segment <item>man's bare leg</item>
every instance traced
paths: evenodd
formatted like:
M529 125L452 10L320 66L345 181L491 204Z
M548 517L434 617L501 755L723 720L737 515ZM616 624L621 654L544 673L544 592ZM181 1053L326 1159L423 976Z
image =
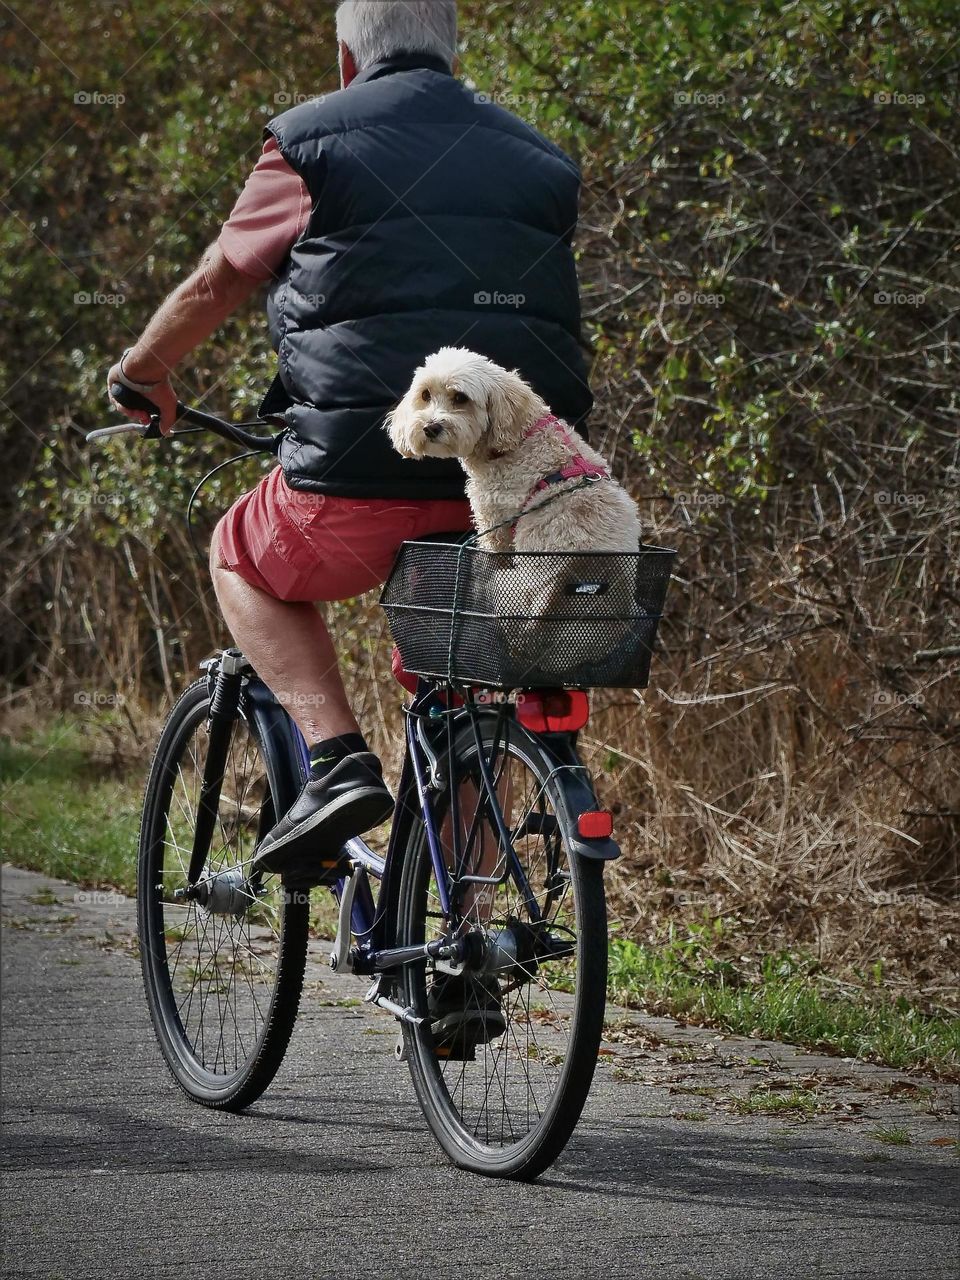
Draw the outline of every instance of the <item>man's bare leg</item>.
M379 759L367 750L346 696L331 639L321 616L311 603L283 602L249 584L220 562L218 536L215 532L211 553L211 571L218 601L235 642L298 725L310 746L340 739L341 751L317 761L311 752L311 772L296 800L261 840L252 864L254 871L302 874L306 858L310 874L334 877L342 874L342 851L345 841L389 819L394 802L384 783ZM343 739L356 734L357 744L342 752Z
M332 737L361 732L347 700L336 655L326 625L313 604L282 602L244 581L238 574L221 566L217 560L217 541L215 536L211 557L211 571L218 602L234 641L297 724L309 746Z

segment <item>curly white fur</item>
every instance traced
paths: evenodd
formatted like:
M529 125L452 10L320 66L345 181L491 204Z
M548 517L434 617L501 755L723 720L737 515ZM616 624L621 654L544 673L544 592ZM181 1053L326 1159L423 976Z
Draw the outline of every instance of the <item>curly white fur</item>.
M547 428L527 435L533 425L551 410L516 371L512 372L467 349L446 347L431 355L416 373L408 392L385 421L394 447L405 457L459 457L467 475L467 494L483 548L498 551L637 551L642 532L636 505L623 488L610 477L584 487L574 478L553 484L531 497L538 481L564 467L577 453L589 462L604 468L604 459L578 436L572 449L568 431ZM527 504L529 510L510 526Z

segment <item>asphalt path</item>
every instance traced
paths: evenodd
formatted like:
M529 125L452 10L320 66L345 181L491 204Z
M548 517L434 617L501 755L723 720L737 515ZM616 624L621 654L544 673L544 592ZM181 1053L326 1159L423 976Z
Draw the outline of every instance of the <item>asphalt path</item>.
M174 1087L156 1048L142 993L130 902L5 866L3 872L3 1275L71 1279L97 1278L370 1277L669 1277L673 1280L818 1279L955 1280L960 1276L960 1191L956 1090L935 1081L614 1010L594 1089L577 1133L558 1163L534 1185L480 1179L450 1167L425 1127L404 1065L394 1060L395 1027L388 1015L352 1003L364 990L356 979L328 974L317 946L297 1029L282 1070L268 1093L243 1115L220 1114L193 1105ZM737 1101L770 1084L803 1088L819 1100L812 1117L743 1115Z

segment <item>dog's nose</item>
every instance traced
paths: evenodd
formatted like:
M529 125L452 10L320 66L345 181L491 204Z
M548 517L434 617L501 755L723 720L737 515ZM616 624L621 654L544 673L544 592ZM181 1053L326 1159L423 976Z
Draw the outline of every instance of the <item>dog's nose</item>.
M428 440L433 441L437 439L442 434L444 429L442 425L434 423L424 427L424 435Z

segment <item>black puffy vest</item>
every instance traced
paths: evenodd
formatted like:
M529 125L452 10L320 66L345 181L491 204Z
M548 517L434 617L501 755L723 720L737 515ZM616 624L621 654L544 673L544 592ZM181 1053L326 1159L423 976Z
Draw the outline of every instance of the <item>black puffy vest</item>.
M580 311L574 258L570 244L578 212L579 174L574 162L534 129L457 81L437 59L410 54L367 68L344 90L298 105L267 125L289 165L303 177L312 199L312 214L268 300L268 313L280 370L261 412L283 414L288 427L279 452L285 475L294 488L361 497L446 498L462 496L465 477L457 460L404 460L392 449L383 426L384 416L405 394L415 369L440 346L464 346L521 372L557 414L580 426L593 405L579 341Z

